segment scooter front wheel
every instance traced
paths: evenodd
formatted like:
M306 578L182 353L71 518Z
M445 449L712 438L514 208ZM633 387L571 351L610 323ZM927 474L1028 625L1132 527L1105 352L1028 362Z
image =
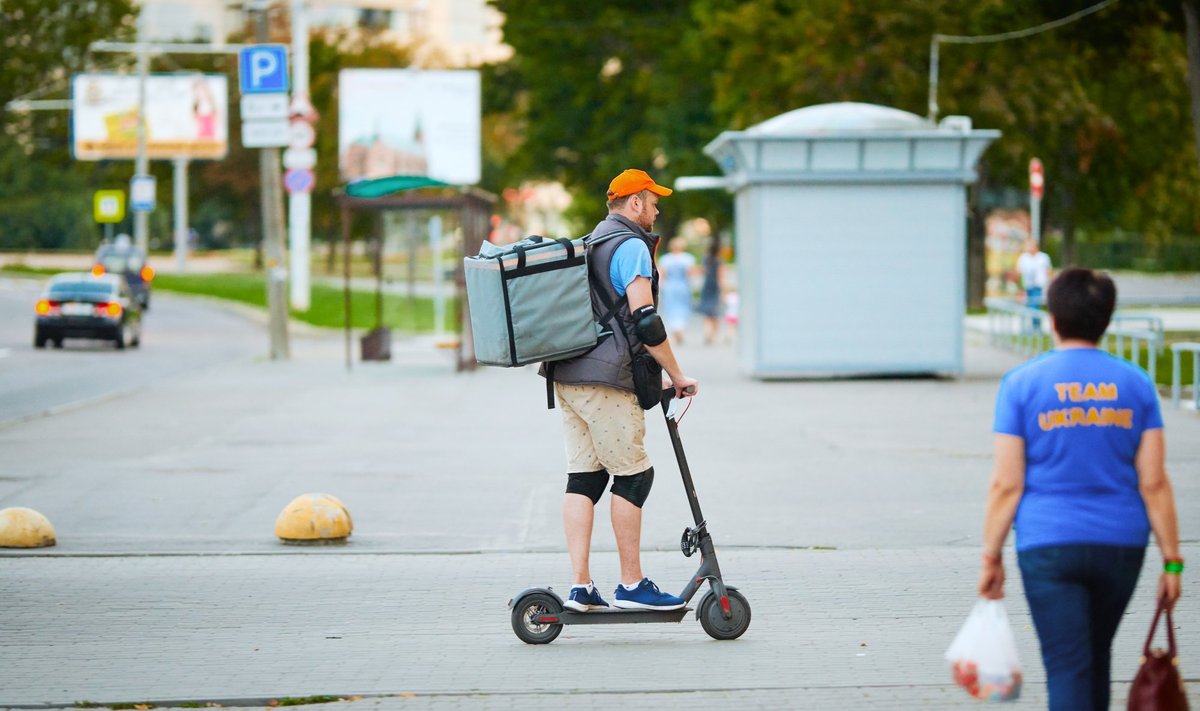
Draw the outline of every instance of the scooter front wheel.
M729 619L725 619L719 598L710 591L704 597L698 610L698 616L703 628L708 635L717 640L730 640L738 638L748 629L751 619L751 608L745 597L736 590L728 589L727 592L731 615Z
M511 618L512 627L517 637L529 644L547 644L555 640L562 630L562 624L541 621L541 617L556 616L563 611L560 603L551 595L540 593L524 596L512 609Z

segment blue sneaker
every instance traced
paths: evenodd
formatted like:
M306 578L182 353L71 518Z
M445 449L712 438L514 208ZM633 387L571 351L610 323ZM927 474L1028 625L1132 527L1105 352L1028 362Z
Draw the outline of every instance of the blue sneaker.
M643 578L635 589L631 591L620 585L616 588L614 605L618 608L627 609L672 610L684 607L686 603L682 598L661 592L657 585L647 578Z
M608 608L609 606L607 602L603 600L593 585L590 594L585 586L575 586L571 588L568 599L563 603L564 607L580 612L585 612L595 609Z

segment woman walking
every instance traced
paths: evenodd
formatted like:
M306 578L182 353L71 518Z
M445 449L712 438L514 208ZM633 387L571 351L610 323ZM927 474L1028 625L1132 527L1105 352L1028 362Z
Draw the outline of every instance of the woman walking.
M978 588L982 598L1001 599L1006 574L1000 552L1014 522L1017 559L1046 669L1050 710L1105 710L1109 707L1111 642L1136 585L1152 529L1164 560L1158 587L1158 596L1172 606L1181 593L1180 576L1183 567L1172 488L1166 472L1163 426L1156 390L1144 371L1097 348L1116 303L1116 287L1106 274L1075 268L1065 270L1048 286L1047 303L1057 348L1007 373L997 396L994 430L995 463L986 506L983 558Z
M669 253L657 260L661 281L659 311L673 342L677 345L682 343L684 331L690 318L692 295L689 276L696 264L694 256L685 251L686 241L680 237L676 237L669 241Z
M721 307L720 301L722 292L723 280L723 267L720 256L720 239L717 234L713 234L708 251L702 261L703 279L697 309L704 318L704 342L709 345L715 342L718 330Z

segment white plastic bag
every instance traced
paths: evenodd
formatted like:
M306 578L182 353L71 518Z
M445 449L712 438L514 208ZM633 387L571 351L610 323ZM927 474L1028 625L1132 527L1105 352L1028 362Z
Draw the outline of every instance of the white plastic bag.
M1022 675L1014 638L1004 605L1000 600L979 599L964 624L945 653L946 660L951 664L954 681L973 697L985 701L1011 701L1019 698L1022 682Z

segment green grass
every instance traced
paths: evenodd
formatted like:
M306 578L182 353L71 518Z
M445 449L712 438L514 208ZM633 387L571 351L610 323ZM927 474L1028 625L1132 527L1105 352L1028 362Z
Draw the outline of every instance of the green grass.
M10 274L20 275L43 276L48 276L63 272L63 269L30 267L23 264L12 264L0 268L0 271Z
M265 280L262 274L227 274L183 275L163 274L156 277L153 284L154 289L226 299L262 308L267 306ZM412 332L431 332L434 327L433 299L418 297L411 299L405 296L385 293L382 298L382 325L401 331ZM290 311L292 318L318 327L343 328L345 324L344 295L340 288L315 283L311 288L310 308L307 312ZM351 291L351 324L353 328L373 328L376 324L376 298L373 292Z
M1200 342L1200 332L1166 332L1165 337L1165 345L1162 351L1157 354L1155 380L1157 384L1169 387L1173 381L1171 344L1179 342ZM1187 352L1181 352L1180 357L1181 382L1185 384L1194 383L1196 375L1193 371L1193 356ZM1149 372L1149 353L1142 347L1137 364ZM1130 348L1128 340L1125 344L1124 357L1128 358L1130 354ZM1115 339L1110 339L1109 351L1115 353Z
M286 697L278 699L277 706L283 707L286 706L294 706L316 704L333 703L347 700L343 697L323 695L315 695L317 696L299 697Z
M227 274L160 274L154 278L152 289L224 299L265 309L267 301L264 275L254 273L231 273ZM430 298L384 294L382 300L382 325L402 332L425 333L434 331L434 303ZM290 311L293 319L319 327L345 328L343 292L341 288L315 283L311 288L310 309L306 312ZM373 328L376 324L376 300L374 292L351 291L351 326L357 329ZM13 265L4 268L4 272L29 275L53 275L62 270ZM452 302L447 309L447 328L457 331L456 307Z

